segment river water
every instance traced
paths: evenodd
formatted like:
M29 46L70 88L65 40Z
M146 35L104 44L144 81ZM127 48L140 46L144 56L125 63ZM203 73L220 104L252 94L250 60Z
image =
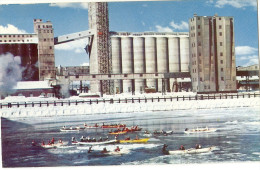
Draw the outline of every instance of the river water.
M239 162L256 162L260 161L260 114L259 108L240 107L242 108L203 109L199 110L185 110L133 113L103 114L72 116L28 118L18 118L10 120L3 118L1 119L2 139L2 161L3 167L52 167L63 166L122 165L181 164L197 164L216 163ZM109 130L105 129L90 129L78 132L60 132L61 126L81 126L85 123L92 125L96 123L102 124L103 122L107 124L114 123L122 123L127 125L128 127L138 125L142 128L141 132L118 136L119 139L124 139L126 136L144 138L144 130L152 131L157 130L173 130L174 134L166 136L152 136L146 144L112 144L104 146L93 146L94 152L89 154L87 146L73 146L70 141L73 136L78 140L82 136L88 136L97 138L109 136L110 140L115 137L107 134ZM201 143L202 147L216 146L216 149L208 153L195 154L163 155L161 151L163 144L167 144L169 150L177 150L182 144L186 149L194 146ZM32 139L39 143L43 140L46 142L52 138L70 142L66 146L54 149L46 149L31 146ZM185 134L183 129L188 128L207 127L212 128L217 128L216 132L204 134ZM129 153L120 156L116 155L105 156L98 153L105 147L109 150L114 150L117 146L130 151Z

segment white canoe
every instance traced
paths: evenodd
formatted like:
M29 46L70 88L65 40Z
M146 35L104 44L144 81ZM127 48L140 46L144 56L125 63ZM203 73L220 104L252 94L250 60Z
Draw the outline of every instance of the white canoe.
M195 129L189 129L184 131L184 133L188 134L195 133L208 133L217 131L217 129L215 128L199 128Z
M169 151L169 154L189 154L202 153L206 153L211 151L215 149L215 146L213 146L211 147L198 149L192 148L185 150L179 150Z
M102 154L106 155L120 155L127 154L131 151L127 149L122 149L119 151L109 151L105 153Z
M109 141L95 142L77 142L79 141L75 142L72 142L72 144L83 145L97 145L110 144L115 143L118 141L116 140L107 140Z
M41 144L40 146L47 149L54 148L56 148L67 145L69 143L67 142L62 142L62 143L48 144L43 145Z

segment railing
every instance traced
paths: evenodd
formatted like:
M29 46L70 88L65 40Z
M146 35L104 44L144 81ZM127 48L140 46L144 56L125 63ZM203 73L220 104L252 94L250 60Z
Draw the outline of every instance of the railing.
M103 98L96 99L92 99L86 100L88 99L82 100L68 100L48 101L43 101L23 102L16 102L0 103L0 109L4 108L8 108L31 107L39 107L60 106L67 106L74 105L87 104L92 105L90 104L109 103L111 104L116 103L137 103L158 102L175 101L196 100L205 100L226 99L233 99L244 98L259 97L260 95L259 93L250 93L246 94L244 93L240 94L236 93L238 94L210 94L206 95L204 94L192 96L186 96L166 97L167 96L162 97L138 98L134 97L130 98L119 99L121 98L116 99L110 98L112 99L101 99Z

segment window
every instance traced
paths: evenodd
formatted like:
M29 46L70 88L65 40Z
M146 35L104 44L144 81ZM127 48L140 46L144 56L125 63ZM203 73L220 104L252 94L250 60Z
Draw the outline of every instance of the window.
M220 56L223 56L223 52L220 52Z
M50 46L50 49L52 49L52 46Z
M223 60L219 61L222 63L220 64L223 64Z
M198 25L198 29L200 29L200 25Z
M225 71L223 70L225 69L221 68L221 72Z
M221 17L219 17L219 20L221 20Z
M222 32L219 32L219 36L222 36Z
M221 77L221 81L224 81L224 77Z
M40 28L40 25L38 25L38 28Z
M198 17L198 20L200 20L200 17Z
M224 45L223 44L223 42L220 42L220 46Z
M219 29L222 29L222 25L219 25Z
M198 36L200 36L200 32L198 32Z
M202 77L200 77L200 81L203 81Z

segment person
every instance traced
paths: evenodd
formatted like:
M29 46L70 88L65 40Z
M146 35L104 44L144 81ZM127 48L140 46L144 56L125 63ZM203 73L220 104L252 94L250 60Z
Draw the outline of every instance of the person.
M115 137L115 140L117 140L118 136L117 134Z
M134 139L139 140L139 138L136 134L136 138Z
M128 138L125 138L125 140L130 140L130 137L126 137Z
M84 141L84 137L83 135L80 139L81 143L82 142Z
M71 131L73 129L71 125L70 128Z
M170 152L165 149L169 146L165 144L164 143L162 150L163 154L170 154L168 153Z
M117 152L121 151L120 150L119 146L116 146L118 147L114 150Z
M182 144L181 147L180 146L179 150L185 150L184 146Z
M103 148L103 152L102 150L101 153L107 153L108 152L106 148L107 147Z
M98 142L102 142L103 140L101 136L99 140L98 141Z
M84 127L87 127L87 125L88 124L84 123Z
M36 146L36 143L33 139L32 144L32 146Z
M92 141L95 142L96 142L96 139L94 137Z
M52 144L54 144L55 141L54 138L52 138L51 143Z
M188 128L185 128L185 131L188 131Z
M42 146L46 145L45 144L43 140L42 142Z
M72 137L72 140L70 141L75 142L75 137Z
M63 129L66 129L65 125L64 127L63 125Z
M201 149L201 145L200 144L196 144L196 149Z
M61 139L59 139L59 143L63 144L61 143L63 143Z
M88 152L89 153L90 153L94 150L92 150L92 146L90 146Z

